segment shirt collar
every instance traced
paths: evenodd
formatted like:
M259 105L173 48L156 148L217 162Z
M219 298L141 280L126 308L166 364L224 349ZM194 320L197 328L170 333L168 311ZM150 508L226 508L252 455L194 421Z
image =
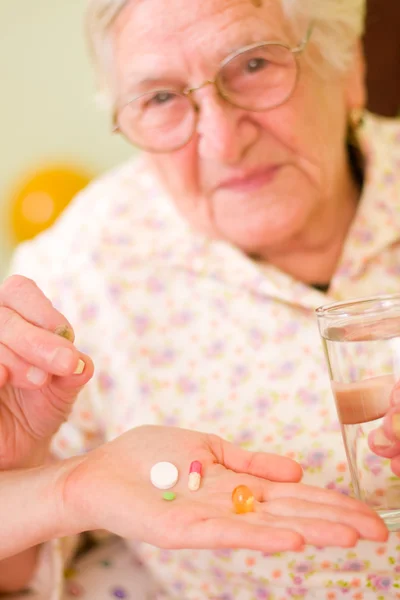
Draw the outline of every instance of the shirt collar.
M360 129L359 138L361 149L366 160L365 184L356 216L351 227L344 246L342 257L332 283L332 289L340 289L347 278L356 278L362 276L369 262L387 248L399 241L400 237L400 121L392 119L381 118L367 113L364 124Z

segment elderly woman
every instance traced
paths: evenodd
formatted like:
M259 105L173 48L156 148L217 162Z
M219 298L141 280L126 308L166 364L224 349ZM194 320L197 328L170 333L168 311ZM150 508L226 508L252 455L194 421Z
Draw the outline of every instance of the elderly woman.
M133 548L147 575L139 577L122 545L85 563L75 574L70 594L101 600L111 597L154 598L153 582L161 599L287 600L291 598L374 600L399 597L398 537L392 533L387 544L361 540L356 549L332 548L290 552L300 540L286 541L286 554L257 553L263 545L230 538L227 547L247 547L251 550L198 550L224 546L196 537L188 527L186 544L174 531L186 528L179 520L179 497L170 518L157 519L158 500L134 503L122 484L160 458L186 462L199 451L206 466L200 496L205 506L227 506L239 470L261 491L262 477L278 478L276 457L269 472L256 461L204 449L204 441L175 429L139 429L140 444L129 430L143 424L170 426L210 432L252 451L264 449L296 459L302 464L306 484L348 492L349 475L313 309L329 301L399 290L399 203L396 173L400 159L400 127L365 113L364 66L359 43L363 28L364 0L168 0L91 0L87 25L101 89L113 112L115 129L144 151L141 157L107 175L79 196L52 230L19 250L12 271L20 275L5 282L1 291L3 318L2 380L22 415L30 413L18 430L23 445L6 459L4 469L43 464L49 441L79 389L92 377L91 355L97 371L80 395L72 415L53 440L52 450L69 476L64 501L81 507L82 519L56 531L59 536L101 526L125 537L145 540ZM377 523L352 504L335 509L336 496L290 484L271 484L278 501L267 490L257 492L257 500L267 500L268 519L319 546L338 545L353 545L358 536L383 541ZM60 598L55 588L61 557L55 543L51 564L43 560L36 578L46 580L48 598ZM62 339L63 353L55 354L57 339L51 332L65 322L64 314L75 327L77 343ZM129 502L144 515L141 527L127 526ZM294 467L285 462L280 479L297 479ZM259 511L240 522L261 524ZM392 442L380 430L379 445L389 447ZM156 545L195 550L158 550ZM20 276L32 277L46 297L29 281ZM71 459L83 468L68 470ZM199 522L211 517L206 508ZM160 523L168 532L159 538ZM30 538L32 544L43 540L37 535ZM312 514L325 521L310 521ZM112 443L91 451L102 442Z

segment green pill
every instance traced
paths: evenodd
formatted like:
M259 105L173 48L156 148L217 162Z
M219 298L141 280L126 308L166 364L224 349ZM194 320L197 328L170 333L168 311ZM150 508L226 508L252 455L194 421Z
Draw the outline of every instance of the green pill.
M172 501L176 499L176 494L173 492L168 491L163 494L163 499L167 501Z

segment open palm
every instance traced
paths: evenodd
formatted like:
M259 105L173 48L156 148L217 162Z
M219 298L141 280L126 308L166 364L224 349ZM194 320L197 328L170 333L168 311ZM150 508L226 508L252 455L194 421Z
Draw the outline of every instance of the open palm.
M242 548L272 552L298 549L305 543L321 546L353 546L360 537L383 541L387 536L387 529L375 514L360 502L335 493L297 483L301 476L301 468L291 460L273 455L247 452L228 443L215 436L174 428L146 426L131 431L83 457L64 483L63 496L81 521L81 529L106 529L122 537L142 540L159 547L174 549L183 548ZM174 489L177 498L171 503L163 500L161 491L152 486L149 475L152 465L164 459L173 463L179 468L180 478ZM256 498L255 511L244 515L234 514L231 497L233 489L240 484L248 485ZM189 465L194 460L200 460L204 470L201 489L191 493L187 484Z

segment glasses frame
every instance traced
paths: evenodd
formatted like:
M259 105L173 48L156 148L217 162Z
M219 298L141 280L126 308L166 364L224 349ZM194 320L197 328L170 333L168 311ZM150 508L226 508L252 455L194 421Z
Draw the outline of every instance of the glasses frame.
M131 144L147 152L154 153L167 153L176 151L184 147L192 138L196 130L200 111L200 107L193 98L193 94L207 86L212 85L216 88L218 95L227 103L235 107L252 112L262 112L274 109L288 101L296 88L300 73L300 69L299 58L306 48L310 40L315 25L311 23L302 41L297 46L292 47L282 42L271 41L254 43L241 48L227 56L221 63L214 79L205 81L201 84L195 87L189 87L185 88L181 91L165 88L161 89L157 89L135 96L121 106L114 109L112 120L112 133L120 133ZM279 46L291 52L295 59L297 68L296 71L296 76L293 87L288 96L281 101L266 108L254 109L247 106L234 103L225 95L219 81L220 71L233 60L245 52L267 46ZM164 92L169 92L169 91L187 98L193 106L195 116L192 131L187 140L177 146L167 150L158 150L131 141L120 128L118 124L118 113L131 103L151 93Z

